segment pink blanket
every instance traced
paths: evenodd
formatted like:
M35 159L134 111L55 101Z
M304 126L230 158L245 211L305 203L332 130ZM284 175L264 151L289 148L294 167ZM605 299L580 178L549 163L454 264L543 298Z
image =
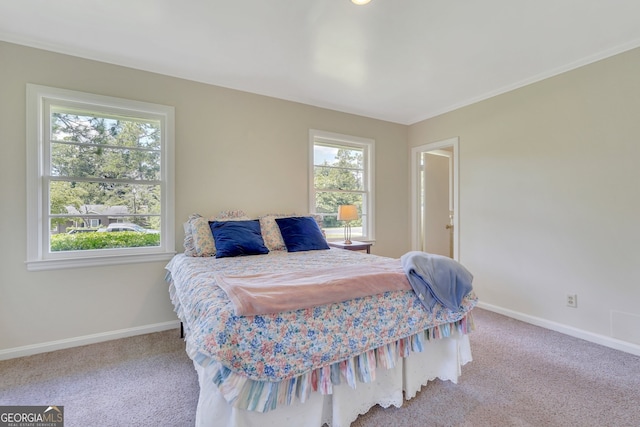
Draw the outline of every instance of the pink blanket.
M311 307L340 302L355 298L383 293L388 291L411 290L410 284L399 260L392 260L366 265L354 265L280 273L270 273L241 276L217 275L216 282L226 292L233 304L235 315L250 315L274 313Z

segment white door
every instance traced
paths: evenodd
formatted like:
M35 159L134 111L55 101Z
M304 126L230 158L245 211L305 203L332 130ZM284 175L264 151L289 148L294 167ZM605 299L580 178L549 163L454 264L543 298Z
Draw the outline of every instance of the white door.
M458 137L417 147L412 150L412 249L443 255L458 259L459 254L458 243L459 239L458 224L458 170L457 166L458 146Z
M452 151L448 150L422 152L422 215L421 222L423 230L421 234L423 251L453 258L452 236L453 232L451 221L453 216L452 207L451 181L452 173L451 169L452 157Z

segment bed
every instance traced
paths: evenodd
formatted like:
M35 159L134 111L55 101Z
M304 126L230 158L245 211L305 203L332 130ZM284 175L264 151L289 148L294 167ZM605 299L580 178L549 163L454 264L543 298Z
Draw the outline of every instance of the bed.
M405 399L411 399L427 382L436 378L457 382L462 366L471 360L468 332L473 329L471 311L478 301L472 291L465 295L457 309L453 310L437 304L429 311L412 288L408 288L361 296L342 301L308 305L303 308L272 312L239 312L239 306L224 284L231 278L249 281L251 277L266 277L331 270L340 271L360 266L373 270L380 265L392 265L393 259L334 248L295 251L275 250L267 244L268 251L253 255L215 257L178 254L166 266L171 300L184 328L187 352L198 374L200 393L196 415L196 426L315 426L346 426L375 405L400 407ZM267 228L263 225L260 236L268 243Z

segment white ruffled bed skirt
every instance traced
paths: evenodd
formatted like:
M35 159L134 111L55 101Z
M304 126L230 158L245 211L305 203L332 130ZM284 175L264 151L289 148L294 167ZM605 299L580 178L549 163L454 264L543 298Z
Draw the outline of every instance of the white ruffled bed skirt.
M288 406L280 406L273 411L262 413L235 408L229 405L219 392L212 379L214 372L194 362L199 379L200 393L196 417L196 427L278 427L292 425L303 427L320 427L324 424L334 427L347 427L360 415L365 413L376 404L386 407L393 405L397 407L403 406L403 392L406 399L414 398L417 393L427 382L438 378L456 383L461 373L461 367L472 360L468 335L453 334L453 336L429 341L425 344L423 353L411 353L408 357L399 359L395 368L391 369L378 368L376 372L376 380L369 383L358 383L355 389L344 383L333 387L333 394L327 396L314 391L304 404L297 401Z

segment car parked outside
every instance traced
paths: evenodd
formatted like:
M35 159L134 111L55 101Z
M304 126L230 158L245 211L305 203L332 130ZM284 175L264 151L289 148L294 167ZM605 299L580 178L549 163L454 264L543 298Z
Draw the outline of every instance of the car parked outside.
M98 229L80 228L75 228L77 229L72 229L67 232L67 234L73 234L91 232L96 232L97 230Z
M111 223L105 228L100 229L97 231L104 232L108 232L129 231L138 232L150 234L159 234L158 230L147 229L137 224L129 223Z

